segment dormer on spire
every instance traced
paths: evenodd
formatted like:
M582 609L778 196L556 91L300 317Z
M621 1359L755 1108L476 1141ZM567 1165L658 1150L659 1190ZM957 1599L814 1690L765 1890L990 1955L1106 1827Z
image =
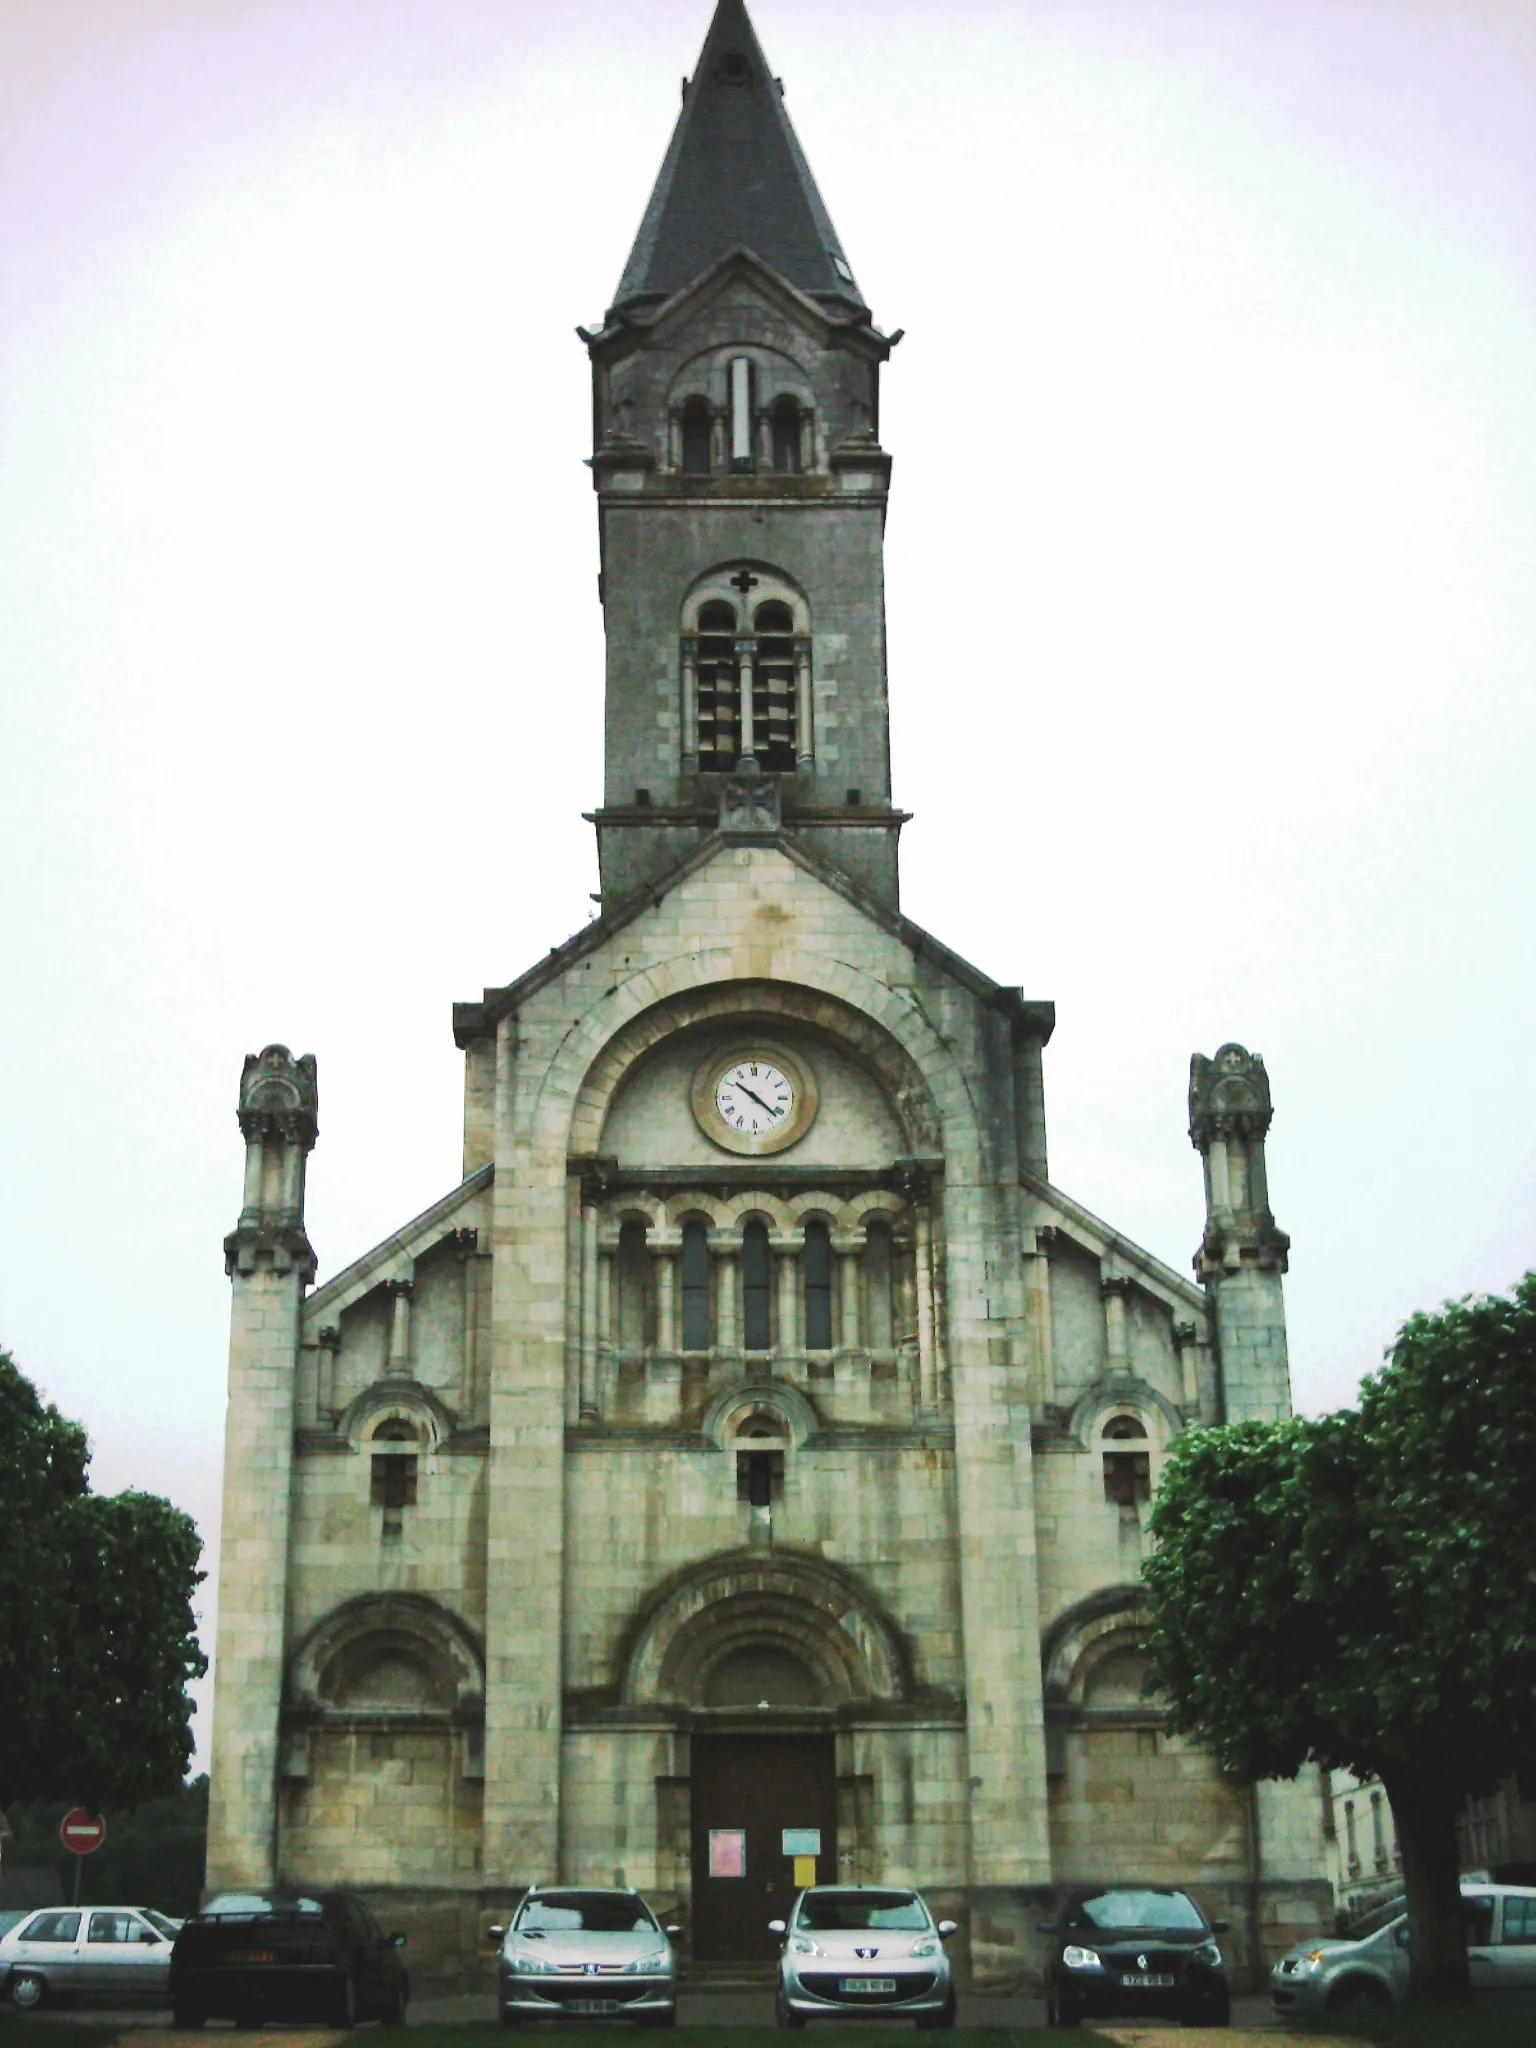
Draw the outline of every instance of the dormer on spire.
M656 306L703 273L734 247L745 246L833 315L866 319L869 315L785 108L781 84L770 71L742 0L719 0L692 79L685 86L683 108L610 311L610 318Z

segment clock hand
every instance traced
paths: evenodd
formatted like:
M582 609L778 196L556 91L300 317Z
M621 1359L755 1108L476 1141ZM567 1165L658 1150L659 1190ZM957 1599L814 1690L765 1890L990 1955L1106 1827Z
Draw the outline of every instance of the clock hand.
M777 1117L782 1115L782 1111L774 1108L752 1090L743 1083L739 1082L735 1084L740 1092L746 1095L767 1113L772 1116Z

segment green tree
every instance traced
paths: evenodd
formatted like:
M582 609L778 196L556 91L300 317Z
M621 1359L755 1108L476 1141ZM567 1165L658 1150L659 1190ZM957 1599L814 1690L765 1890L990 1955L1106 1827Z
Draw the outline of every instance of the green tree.
M1312 1420L1238 1424L1192 1432L1173 1447L1152 1520L1157 1549L1144 1568L1153 1617L1148 1674L1171 1704L1171 1725L1206 1741L1226 1768L1250 1778L1293 1775L1309 1759L1381 1778L1396 1820L1412 1934L1410 1983L1416 1995L1463 1996L1469 1979L1458 1887L1456 1820L1463 1799L1528 1766L1536 1749L1536 1519L1529 1507L1536 1452L1536 1273L1506 1298L1469 1299L1405 1324L1383 1369L1364 1383L1359 1409Z
M17 1800L62 1798L96 1807L111 1803L131 1805L178 1790L192 1752L187 1682L206 1670L191 1608L202 1544L189 1517L160 1498L134 1492L103 1498L88 1491L89 1451L84 1431L44 1402L7 1354L0 1353L0 1807Z

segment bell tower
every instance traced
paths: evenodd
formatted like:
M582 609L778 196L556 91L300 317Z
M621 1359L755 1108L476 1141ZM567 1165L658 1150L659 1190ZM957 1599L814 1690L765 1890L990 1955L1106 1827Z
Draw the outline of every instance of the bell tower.
M600 332L579 331L591 354L606 660L605 788L597 825L604 912L636 894L713 832L791 834L891 906L897 901L897 838L905 815L891 806L882 543L891 461L879 444L879 373L894 341L875 329L741 0L720 0L639 232Z

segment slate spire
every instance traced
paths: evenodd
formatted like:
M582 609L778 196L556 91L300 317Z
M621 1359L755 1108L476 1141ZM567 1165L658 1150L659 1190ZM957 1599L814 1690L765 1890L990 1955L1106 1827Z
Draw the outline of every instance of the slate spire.
M769 68L742 0L719 0L693 76L687 83L681 114L613 302L614 313L641 310L670 296L738 244L745 245L802 291L843 315L868 313L784 106L782 88Z

